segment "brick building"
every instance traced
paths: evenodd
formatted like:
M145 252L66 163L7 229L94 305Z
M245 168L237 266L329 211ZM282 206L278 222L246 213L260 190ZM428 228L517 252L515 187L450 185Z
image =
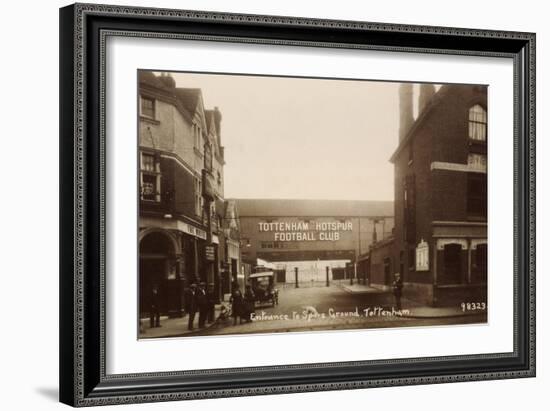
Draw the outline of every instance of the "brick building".
M224 152L221 143L221 114L218 109L205 110L201 90L176 87L175 80L169 75L156 75L149 71L139 71L139 222L139 259L140 314L144 315L148 310L152 287L158 288L160 294L161 312L172 315L182 315L184 290L192 282L203 281L213 286L220 297L228 254L224 243L239 233L224 228L227 207L223 197L223 182Z
M383 257L390 264L389 271L402 273L404 284L404 296L431 305L448 305L463 301L486 301L487 265L487 86L470 85L443 85L436 93L434 85L422 84L420 88L417 119L413 120L413 101L412 84L401 84L400 89L400 127L399 144L391 158L395 172L395 225L392 255Z

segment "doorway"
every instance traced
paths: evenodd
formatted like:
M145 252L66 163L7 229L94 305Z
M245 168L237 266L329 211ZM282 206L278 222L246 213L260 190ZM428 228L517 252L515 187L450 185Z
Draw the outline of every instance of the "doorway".
M462 260L461 256L462 250L462 246L459 244L447 244L444 248L444 257L443 261L444 267L444 283L449 284L460 284L462 275Z
M159 308L161 313L166 313L179 310L179 297L175 283L177 282L175 270L175 246L173 241L169 234L159 231L153 231L143 237L140 242L139 269L139 310L140 318L149 317L153 294L153 288L157 287Z

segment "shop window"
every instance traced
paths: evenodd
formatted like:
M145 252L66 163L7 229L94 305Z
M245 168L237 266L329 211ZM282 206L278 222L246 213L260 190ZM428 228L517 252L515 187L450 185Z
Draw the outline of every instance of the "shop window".
M469 138L473 140L482 141L486 141L487 133L487 113L485 109L480 105L475 105L469 109Z

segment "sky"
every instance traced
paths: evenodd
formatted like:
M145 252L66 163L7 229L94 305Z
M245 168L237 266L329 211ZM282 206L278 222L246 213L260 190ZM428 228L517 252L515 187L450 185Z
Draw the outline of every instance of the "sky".
M178 87L201 88L206 109L212 109L217 106L222 114L221 133L222 144L225 148L225 198L270 198L368 200L393 200L393 167L389 160L398 143L398 83L367 81L334 80L254 76L178 73L172 73Z

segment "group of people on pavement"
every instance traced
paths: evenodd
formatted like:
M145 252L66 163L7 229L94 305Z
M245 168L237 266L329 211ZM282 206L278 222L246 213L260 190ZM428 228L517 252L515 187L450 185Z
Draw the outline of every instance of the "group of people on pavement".
M198 284L192 283L185 293L185 309L188 315L188 330L193 330L196 315L198 312L198 327L203 328L209 323L213 323L215 319L215 311L216 297L214 291L214 287L210 284L207 289L205 281ZM244 296L237 281L232 282L230 302L231 304L231 316L233 319L233 325L241 324L244 322L251 322L252 315L255 311L255 304L256 296L250 284L246 285ZM150 328L160 327L160 309L159 286L154 284L151 291L150 316ZM401 310L401 300L403 284L400 274L396 272L392 287L397 309Z
M213 323L215 319L215 310L216 298L213 286L206 287L206 282L199 282L198 287L196 283L192 283L185 293L185 309L188 314L188 330L193 330L196 315L198 312L198 327L203 329L206 325L206 323Z
M244 296L242 293L238 283L235 281L232 285L232 290L230 299L231 307L231 315L233 318L233 324L236 325L238 320L240 325L244 322L251 322L251 314L255 312L255 295L251 285L246 285Z
M209 285L207 289L205 281L197 283L193 282L184 292L184 307L188 317L187 329L191 331L195 328L195 319L198 313L198 328L204 328L207 323L213 323L215 320L215 310L216 298L213 285ZM251 286L246 284L244 296L237 281L235 281L232 285L230 301L231 307L231 314L234 324L246 322L251 322L251 314L255 312L255 295ZM150 305L150 328L161 327L160 322L160 302L159 289L158 285L154 285L151 290Z

